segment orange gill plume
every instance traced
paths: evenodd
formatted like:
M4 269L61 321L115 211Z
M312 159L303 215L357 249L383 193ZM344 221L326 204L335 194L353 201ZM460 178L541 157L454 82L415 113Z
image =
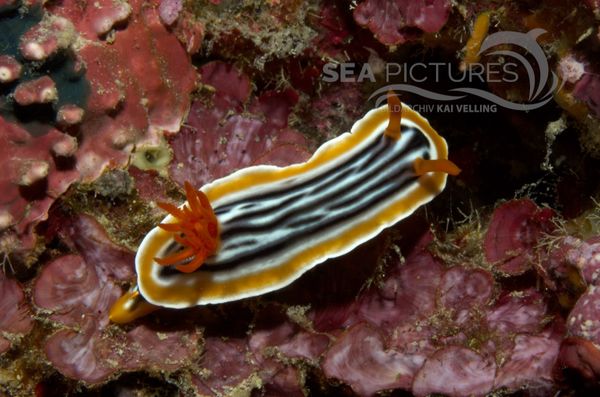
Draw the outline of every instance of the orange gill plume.
M158 206L172 215L178 221L171 223L162 223L157 225L164 230L174 234L174 240L181 245L183 249L171 255L161 258L154 258L158 264L166 266L175 266L177 270L186 273L192 273L203 264L206 258L214 254L218 246L218 221L205 194L195 188L186 181L185 188L187 199L187 203L180 208L168 203L158 202Z

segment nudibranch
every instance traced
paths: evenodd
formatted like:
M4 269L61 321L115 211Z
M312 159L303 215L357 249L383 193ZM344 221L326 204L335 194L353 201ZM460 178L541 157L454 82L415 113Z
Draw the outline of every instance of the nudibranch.
M186 184L187 201L179 207L160 204L170 214L143 239L136 256L137 285L114 304L110 313L111 321L118 323L129 322L159 307L179 309L199 305L223 303L259 295L285 287L309 270L330 258L341 256L413 213L420 206L430 201L445 188L447 174L456 175L461 171L448 158L447 144L421 115L401 103L391 92L388 96L388 104L372 110L354 124L351 131L323 144L307 162L284 167L262 165L246 168L205 185L198 191Z

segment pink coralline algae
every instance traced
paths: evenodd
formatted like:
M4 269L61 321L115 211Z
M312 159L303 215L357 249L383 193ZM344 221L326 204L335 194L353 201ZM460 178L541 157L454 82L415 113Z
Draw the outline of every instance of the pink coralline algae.
M85 3L70 1L42 5L35 3L25 5L21 11L17 11L18 2L0 11L0 25L10 33L0 39L0 46L6 54L0 53L0 84L7 84L0 95L0 132L2 139L3 158L10 159L7 172L1 177L2 191L0 217L0 229L15 226L17 234L27 237L21 243L21 247L32 248L34 241L33 227L46 218L48 207L75 181L93 181L108 167L126 166L133 148L160 145L163 134L177 132L189 108L189 96L196 83L196 75L185 50L175 36L169 32L160 20L156 4L139 1L107 0Z
M573 90L573 95L580 100L586 103L594 115L598 118L600 118L600 77L595 73L586 73L576 84Z
M85 110L85 117L77 116L84 123L79 127L83 134L78 157L78 167L85 177L92 179L108 165L116 166L124 162L134 143L144 141L154 142L163 131L177 132L188 109L190 92L195 88L195 74L185 51L175 36L170 33L160 20L156 3L108 0L81 5L76 2L64 2L49 5L40 23L32 27L21 39L21 51L26 59L46 60L56 52L69 50L77 54L74 66L90 85L89 97L78 107ZM37 90L37 98L23 96L26 102L42 102L51 100L52 95L42 95L51 91L50 86L51 76L42 76L35 85L42 87ZM62 98L61 84L56 83L58 99ZM78 37L80 42L76 49L72 45ZM110 42L104 37L112 31ZM33 86L34 82L27 82L28 86ZM24 93L33 91L22 89Z
M102 37L110 32L115 27L125 23L133 16L135 7L125 0L100 0L93 3L84 3L80 6L76 6L76 2L63 2L62 4L51 7L51 11L55 14L65 18L73 23L80 34L87 39L94 40Z
M404 262L391 250L385 255L386 275L380 284L374 285L348 300L335 302L330 296L321 302L317 299L304 314L296 315L288 308L269 305L258 310L247 335L224 339L210 336L205 341L205 352L200 363L201 375L194 378L195 389L203 395L213 396L262 388L267 395L302 395L306 371L315 371L330 384L338 382L347 385L358 396L372 396L387 390L402 389L412 391L417 397L438 393L451 396L483 396L500 389L515 391L525 388L546 395L554 390L554 370L564 332L563 321L550 313L545 297L533 288L500 292L501 288L489 271L471 266L447 266L429 252L428 246L433 243L431 234L425 234ZM371 259L359 252L345 257L332 264L348 273L370 267ZM297 285L281 295L284 300L303 288ZM321 285L312 283L314 296L318 295ZM329 289L336 289L328 282Z
M416 376L413 387L416 396L426 396L433 393L440 392L450 396L475 395L483 395L492 389L496 367L492 362L483 358L474 351L467 348L453 346L439 351L430 357Z
M6 55L2 55L0 58L0 83L9 83L18 79L21 77L22 70L22 66L14 57Z
M344 325L351 327L339 336L325 356L323 367L326 375L346 382L360 395L370 396L382 390L399 388L410 389L418 396L440 393L451 396L472 395L485 395L503 386L513 391L525 386L531 386L552 389L552 370L562 335L545 326L544 318L548 309L539 293L530 289L517 291L494 298L492 292L497 288L490 273L481 269L473 269L457 266L446 268L425 250L425 245L421 244L404 262L391 269L390 276L380 289L375 288L366 293L356 306L357 316L351 315ZM532 355L536 357L536 366L530 360Z
M161 20L164 24L168 26L173 24L178 18L183 8L183 4L182 0L161 0L159 7L159 13Z
M48 131L55 123L54 116L61 107L68 105L83 106L87 92L87 82L83 76L82 64L78 66L73 47L78 34L69 20L46 12L38 2L26 3L19 9L20 1L10 5L0 10L0 26L5 33L0 39L0 83L2 90L0 94L1 112L5 118L19 120L33 135L40 135ZM31 121L36 121L40 125L32 125Z
M578 337L569 337L564 340L561 346L560 355L557 364L558 369L570 368L576 370L585 379L594 381L600 377L600 349L592 342L584 338Z
M182 0L160 0L159 13L161 21L173 31L184 47L189 54L196 54L200 49L204 33L204 28L202 24L196 20L192 13L184 9Z
M597 395L600 372L600 241L597 214L589 197L597 196L598 162L580 150L597 153L598 73L596 66L600 9L598 0L572 1L482 3L444 0L358 0L354 2L127 0L0 0L0 191L0 396L107 395L169 395L297 397L326 395L375 396ZM162 308L127 325L110 324L109 307L135 282L134 248L163 215L154 202L179 203L183 196L177 187L188 181L199 187L242 168L262 164L284 166L307 160L319 144L343 133L373 105L368 96L383 84L400 83L401 75L384 82L386 62L402 65L446 63L457 66L477 14L490 12L490 32L548 30L539 40L549 64L565 84L546 106L528 113L501 108L489 113L427 111L419 95L403 94L402 100L420 110L448 142L452 159L464 169L431 204L344 256L327 261L280 291L239 301L180 310ZM321 78L324 63L369 64L377 82L329 82ZM521 83L505 95L519 102ZM549 176L538 168L543 157L553 170ZM438 88L448 88L445 76L439 76ZM532 198L507 199L517 191ZM461 222L457 213L471 214Z
M200 375L193 378L193 384L199 394L208 396L231 395L242 391L249 392L262 387L264 395L271 396L289 395L302 397L306 372L304 365L317 366L319 358L329 345L329 336L304 329L287 318L283 307L268 306L256 313L252 333L246 337L234 336L225 339L209 335L205 340L204 351L199 366L201 370Z
M56 86L53 80L47 76L43 76L43 77L20 84L16 89L14 93L15 101L20 105L42 104L52 102L58 98L58 94Z
M75 38L75 34L72 23L68 20L64 18L53 16L49 14L45 14L40 23L31 28L21 37L19 49L23 57L30 61L43 61L56 54L58 51L66 49L71 45Z
M85 179L93 180L108 166L117 167L125 164L134 145L158 145L163 132L177 132L189 107L189 95L195 86L196 76L185 50L174 35L169 32L160 20L156 2L105 0L80 7L74 2L63 2L50 8L53 13L74 21L76 30L87 39L77 53L86 67L85 74L91 85L91 93L87 103L86 116L81 127L86 133L77 156L77 166ZM127 27L114 31L110 44L101 39L113 29Z
M536 247L539 238L545 233L551 232L554 226L552 219L554 212L550 209L540 209L529 199L511 201L502 205L495 211L486 234L484 244L486 259L495 265L498 270L504 273L513 275L521 273L530 268L537 254Z
M0 317L0 355L6 351L11 347L11 340L15 340L20 337L26 334L32 329L33 325L29 308L25 302L25 298L21 286L14 280L7 278L4 272L0 271L0 313L3 313Z
M591 237L586 240L564 234L565 230L557 229L556 225L545 232L539 228L540 219L549 220L546 216L540 218L541 210L534 205L523 200L514 200L498 207L493 217L499 213L504 214L507 220L511 218L507 211L511 208L514 213L520 212L520 227L513 228L511 233L515 236L520 236L524 244L519 245L520 257L526 255L526 259L549 290L556 294L561 305L570 308L566 318L563 338L558 355L551 360L548 356L544 360L554 362L554 379L564 379L563 369L575 371L586 380L596 380L600 373L600 324L598 320L600 312L600 295L598 287L600 272L600 236ZM541 313L518 311L512 308L513 319L539 317ZM567 296L582 287L587 289L579 296L574 304L568 304ZM540 363L545 346L538 346L539 352L536 359L536 366ZM527 245L536 255L527 255ZM529 230L525 238L522 231L525 226ZM539 340L532 339L531 342L537 344ZM546 241L540 245L543 237ZM522 211L513 210L520 207ZM492 228L494 220L489 226Z
M307 127L312 128L324 139L332 139L340 133L349 128L360 115L364 106L364 99L361 94L359 84L347 83L331 86L330 88L322 92L320 97L312 102L309 112L306 116L307 122Z
M554 273L564 278L568 276L568 268L576 269L587 286L586 290L579 298L573 307L567 319L568 338L562 343L560 358L557 368L571 368L576 370L585 378L592 380L597 379L600 373L600 290L599 286L600 264L600 236L593 237L585 241L569 236L559 240L549 262L549 266Z
M593 62L588 61L584 55L577 53L570 53L560 59L557 70L560 76L567 84L568 89L576 99L586 104L596 118L600 118L600 97L597 92L600 92L600 79L596 71Z
M444 26L448 18L450 10L450 2L446 0L394 0L390 1L382 0L366 0L358 4L354 12L354 18L357 23L370 29L381 43L388 45L394 45L401 44L415 37L415 30L426 32L437 32Z
M103 382L117 372L145 369L150 370L173 371L188 363L199 353L195 347L200 335L195 331L183 327L173 330L163 326L146 323L140 324L129 330L110 328L108 316L109 308L123 291L119 285L133 276L133 252L112 243L99 224L89 217L82 215L65 223L63 233L67 242L79 253L58 257L43 268L33 287L33 300L36 306L45 313L46 321L59 328L45 342L44 351L49 361L65 376L91 384Z
M203 84L211 87L214 91L210 105L202 101L194 102L188 118L180 133L171 140L174 158L170 168L170 174L173 179L181 184L186 180L198 186L242 168L255 164L285 165L305 161L312 154L307 148L309 144L304 136L288 126L288 119L291 109L297 101L297 95L293 90L280 91L268 91L250 100L250 82L247 76L241 73L231 66L221 62L212 62L200 68Z
M2 192L0 198L0 229L6 229L13 224L20 239L21 248L30 248L34 243L32 236L32 228L39 222L47 218L48 210L56 198L66 191L69 186L79 178L79 173L69 163L77 147L76 139L55 129L39 137L35 137L17 125L6 121L0 115L0 155L3 159L7 159L4 170L0 176L0 188Z
M285 319L285 315L273 308L268 308L257 316L268 315L271 320L269 325L258 323L255 331L247 338L230 338L226 340L209 336L205 341L205 351L199 366L205 374L194 378L194 386L203 395L215 396L233 390L251 390L262 386L267 396L289 395L303 396L304 376L305 372L300 363L317 365L319 356L329 345L329 336L307 331ZM278 318L278 322L272 320Z
M305 65L308 72L311 66L316 68L318 72L317 79L321 74L323 58L329 59L333 59L341 61L349 57L355 61L359 61L364 62L368 60L370 54L376 53L377 50L385 53L385 48L369 30L363 29L359 26L351 19L347 17L347 12L342 5L334 2L328 2L321 5L320 11L318 17L313 22L314 28L318 32L317 36L313 39L310 54L315 57L311 65ZM293 84L294 82L293 73L291 73ZM295 88L299 85L294 84Z

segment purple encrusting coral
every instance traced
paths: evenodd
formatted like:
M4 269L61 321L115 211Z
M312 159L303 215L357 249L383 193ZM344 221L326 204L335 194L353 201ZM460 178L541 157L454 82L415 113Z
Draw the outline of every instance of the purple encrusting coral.
M552 0L537 4L505 0L488 4L445 0L274 1L264 2L138 0L0 1L0 212L0 397L132 395L203 396L440 395L451 396L520 395L597 395L600 376L600 173L598 49L600 45L600 6L597 0L582 2ZM481 114L426 112L431 124L450 144L450 158L464 170L433 203L344 256L327 261L280 291L240 301L181 310L161 309L126 326L109 323L110 306L135 283L135 250L145 234L165 216L155 202L180 203L184 181L198 187L243 168L260 164L283 166L306 161L321 143L336 137L374 106L368 96L386 83L399 83L397 75L384 82L387 61L403 65L447 62L458 68L477 16L490 16L490 32L547 30L538 40L561 83L548 105L528 113L505 109ZM324 81L320 77L326 62L368 64L377 81L356 79L360 67L345 81ZM476 84L510 101L527 102L528 83L488 83ZM419 106L420 96L401 92L403 102ZM478 62L487 67L503 59L482 54Z

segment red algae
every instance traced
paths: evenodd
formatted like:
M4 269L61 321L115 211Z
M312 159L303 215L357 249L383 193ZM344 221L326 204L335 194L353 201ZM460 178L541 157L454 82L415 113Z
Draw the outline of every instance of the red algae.
M422 249L413 252L399 268L399 275L385 282L382 289L366 292L361 304L366 322L350 322L351 328L338 336L332 348L327 352L324 364L326 373L347 383L360 395L372 395L379 391L394 388L411 388L416 395L427 395L435 392L451 395L485 395L500 385L516 390L525 385L543 381L545 386L551 386L552 371L561 338L560 333L546 330L544 322L548 312L542 295L533 290L520 291L493 298L494 277L483 269L469 269L456 266L448 268L438 267L437 276L431 274L432 266L416 266L431 255ZM515 369L525 364L519 351L536 352L538 358L545 357L536 368L526 373ZM381 309L381 318L368 316L373 310L373 296L381 295L394 297ZM396 278L401 280L405 277L413 283L410 287L391 287L389 283ZM505 357L501 372L497 370L496 363L499 357ZM414 281L431 284L431 292ZM539 335L538 339L528 340L532 335ZM421 299L417 304L414 299L420 295ZM478 346L478 351L471 350L473 345ZM379 369L369 375L371 368ZM390 317L384 318L383 313L388 313ZM462 379L456 383L450 379Z
M447 21L450 9L450 2L446 0L423 1L419 0L395 0L391 1L371 0L366 0L358 4L353 14L357 23L370 29L381 43L388 45L394 45L401 44L413 38L414 32L409 28L417 28L424 32L436 32L442 28Z
M160 2L159 9L159 13L161 20L164 24L168 26L173 24L178 18L183 9L183 2L180 0L164 0Z
M600 349L592 342L584 338L575 337L571 337L566 339L562 342L559 358L557 362L557 366L559 370L565 368L570 368L574 369L586 379L594 381L600 374Z
M6 99L7 109L13 109L18 119L3 110L0 123L5 158L10 160L1 182L4 194L0 216L0 229L14 228L20 241L11 251L32 250L37 242L34 230L38 223L46 219L49 207L77 180L95 180L105 168L125 165L135 144L158 141L164 131L177 132L189 106L189 95L195 86L195 73L184 50L175 37L171 36L160 22L156 11L141 4L110 0L87 5L83 9L73 2L64 2L43 8L31 3L31 9L23 8L23 23L34 24L15 40L19 42L18 53L0 54L0 84L11 83ZM128 28L119 31L109 44L100 37L124 23ZM9 9L8 17L0 14L0 21L12 24L17 23ZM40 64L48 63L47 74L41 73ZM24 253L22 261L28 264L33 259ZM1 108L5 108L5 91L2 91ZM32 108L21 116L19 108ZM148 76L142 83L141 75Z
M495 211L489 226L484 243L486 258L489 262L494 264L500 272L512 275L520 274L530 268L532 263L535 259L535 248L541 236L545 233L549 233L554 226L552 222L553 211L549 209L539 209L532 200L514 200L502 205Z
M0 55L0 83L9 83L14 81L20 78L22 73L22 66L14 57L7 55Z
M426 242L432 238L427 234L401 267L399 262L397 269L392 269L394 275L385 281L382 288L364 296L358 309L360 317L377 326L387 326L413 320L433 314L436 304L436 293L443 274L443 265L424 249Z
M304 136L288 126L288 119L292 106L297 102L297 95L292 90L279 92L268 91L250 100L250 89L248 77L222 62L212 62L200 68L202 83L213 88L212 105L207 105L202 101L196 101L193 105L186 123L181 132L171 140L174 157L170 170L171 177L182 185L184 181L189 181L196 187L241 168L256 164L286 165L304 161L310 157L310 153L307 149L309 143ZM244 105L248 106L249 112L242 112Z
M381 390L399 388L408 388L411 384L412 377L423 362L413 355L403 354L386 348L383 337L377 329L365 323L358 323L343 334L339 336L325 357L323 367L326 376L341 379L351 386L354 391L363 396L370 396Z
M573 95L578 99L586 103L596 117L600 117L600 106L599 108L600 99L597 94L600 90L600 79L596 72L590 71L585 74L576 84L573 90Z
M29 307L27 305L21 286L14 280L7 278L3 272L0 272L0 312L2 315L0 318L0 355L11 347L11 340L15 340L27 334L33 327L33 323Z
M513 350L509 352L510 359L503 365L499 368L495 378L494 388L499 388L503 387L509 390L518 390L524 387L540 393L551 393L553 388L554 378L552 369L559 355L560 341L563 332L560 325L554 329L549 329L538 335L519 335L515 337Z
M87 7L79 17L82 30L90 35L106 24L108 30L121 19L128 20L127 28L116 33L113 45L86 45L78 52L87 66L86 76L90 80L92 93L88 106L88 122L83 128L90 131L89 139L84 140L78 155L78 166L87 180L94 180L106 166L125 165L135 143L141 146L145 143L156 145L163 131L177 132L189 106L189 95L195 86L195 74L186 54L176 38L169 34L159 18L156 9L138 2L111 2L110 8ZM56 12L70 12L67 7ZM175 81L178 88L173 87ZM147 76L142 79L137 76Z
M0 231L14 226L17 234L20 238L19 242L14 244L8 252L31 249L35 244L34 226L48 217L48 210L56 198L65 192L69 186L79 178L79 173L75 169L61 166L60 157L71 157L72 153L68 150L62 150L63 146L72 144L72 137L53 129L43 136L33 137L29 133L19 126L7 121L0 116L0 137L3 143L0 149L0 157L12 160L7 164L0 178L0 185L2 192L0 199L2 206L0 210Z
M62 329L54 333L46 340L44 350L49 361L65 376L91 384L103 382L117 372L145 369L152 370L173 371L188 363L198 352L195 346L200 335L194 330L174 329L159 325L139 324L128 331L122 330L116 332L109 327L108 310L123 291L118 283L129 279L133 274L133 253L111 242L101 226L89 217L81 216L64 225L63 234L80 254L59 257L44 267L34 286L34 301L37 307L44 309L48 314L47 319Z
M202 394L211 396L220 394L234 389L238 386L242 385L245 389L250 390L256 386L255 384L258 380L254 374L257 370L257 366L251 359L245 358L247 354L246 346L243 340L230 338L226 340L216 337L210 337L205 340L203 356L199 364L202 375L192 378L197 391Z
M492 389L496 368L495 363L486 359L472 350L456 346L452 346L447 348L439 350L426 361L416 376L413 385L413 390L416 396L425 396L435 393L441 393L450 396L462 396L466 395L481 396L488 394Z
M56 101L58 97L56 86L50 77L45 76L40 78L20 84L16 89L14 93L16 102L20 105L42 104Z
M327 335L304 331L298 326L286 321L274 327L265 328L259 327L249 339L248 344L252 352L258 357L265 359L269 357L268 350L277 350L284 356L288 358L304 359L315 362L327 348L330 340Z

